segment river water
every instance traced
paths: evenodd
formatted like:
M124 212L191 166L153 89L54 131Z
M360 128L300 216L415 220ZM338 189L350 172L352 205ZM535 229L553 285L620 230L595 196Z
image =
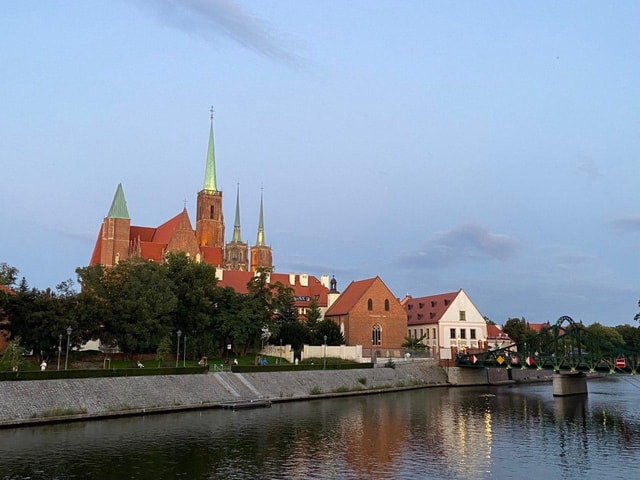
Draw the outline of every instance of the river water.
M273 404L271 408L235 411L211 410L4 430L0 430L0 479L271 479L626 479L637 478L637 462L640 458L640 377L615 376L589 382L588 397L553 398L551 383L505 387L434 388L347 398Z

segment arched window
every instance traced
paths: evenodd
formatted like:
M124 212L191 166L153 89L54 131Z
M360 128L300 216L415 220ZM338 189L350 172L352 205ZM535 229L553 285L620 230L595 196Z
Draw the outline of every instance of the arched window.
M373 310L373 301L370 297L368 300L367 306L368 304L368 310L371 311Z
M390 307L389 300L387 299L385 299L384 306L385 311L389 311Z
M214 219L215 217L215 209L214 205L211 205L210 208L210 219Z
M377 324L373 326L371 339L372 341L372 345L376 346L377 345L381 345L381 330L382 332L381 325Z

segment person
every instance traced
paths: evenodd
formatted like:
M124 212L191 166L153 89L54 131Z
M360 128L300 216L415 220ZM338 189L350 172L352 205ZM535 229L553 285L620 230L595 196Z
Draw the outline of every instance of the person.
M43 359L42 363L40 365L41 371L45 371L47 366L46 360Z
M238 365L238 361L237 358L234 358L233 363L234 365Z
M144 368L144 366L139 359L137 362L137 367L140 368Z

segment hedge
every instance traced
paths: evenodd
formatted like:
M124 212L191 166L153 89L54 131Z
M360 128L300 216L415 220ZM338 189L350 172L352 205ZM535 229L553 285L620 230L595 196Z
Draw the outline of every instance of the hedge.
M115 377L147 376L152 375L171 375L200 374L208 372L208 367L194 366L196 367L172 367L150 368L131 368L109 369L88 369L33 371L0 372L0 381L23 381L65 379L92 378Z

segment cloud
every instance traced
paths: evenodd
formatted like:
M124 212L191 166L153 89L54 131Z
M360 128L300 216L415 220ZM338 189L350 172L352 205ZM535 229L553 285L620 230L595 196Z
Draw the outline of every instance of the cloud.
M223 36L231 39L245 48L268 58L292 67L300 67L302 62L300 57L282 45L282 41L277 36L275 32L269 25L247 12L236 2L229 0L159 0L155 1L137 0L137 4L154 13L162 23L190 34L196 34L207 40L211 40L217 37Z
M640 232L640 215L631 215L623 217L614 220L610 222L614 229L623 232Z
M398 259L398 263L404 266L439 268L469 260L476 261L505 260L511 257L515 249L515 240L507 235L492 233L484 226L473 224L465 224L446 232L438 233L426 243L422 249L416 252L405 255Z

